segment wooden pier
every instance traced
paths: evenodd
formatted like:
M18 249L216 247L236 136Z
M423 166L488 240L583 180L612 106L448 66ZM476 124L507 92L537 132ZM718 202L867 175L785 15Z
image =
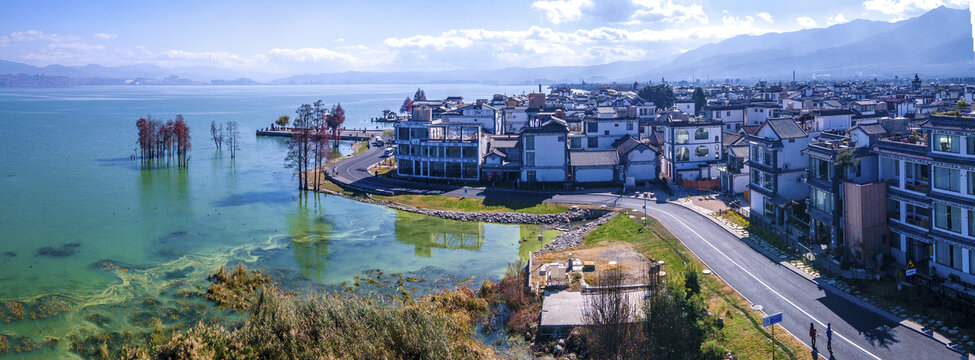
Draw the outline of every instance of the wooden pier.
M384 130L380 129L373 130L361 129L340 129L339 134L340 140L359 141L366 141L378 136L382 137ZM294 133L294 128L277 128L273 130L269 129L259 129L255 132L257 136L286 137L291 137Z

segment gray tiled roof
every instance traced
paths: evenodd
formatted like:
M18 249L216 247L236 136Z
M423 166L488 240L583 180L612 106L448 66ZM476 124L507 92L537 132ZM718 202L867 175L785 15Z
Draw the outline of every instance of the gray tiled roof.
M619 157L616 150L601 150L599 151L570 151L569 156L570 166L610 166L619 164Z
M801 138L807 136L807 133L801 129L795 121L791 119L770 119L766 122L781 139Z

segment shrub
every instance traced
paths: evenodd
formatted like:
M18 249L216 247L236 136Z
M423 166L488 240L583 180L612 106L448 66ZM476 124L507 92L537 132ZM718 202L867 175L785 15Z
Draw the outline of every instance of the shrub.
M701 360L724 360L726 352L728 351L714 340L709 340L702 345L701 350Z

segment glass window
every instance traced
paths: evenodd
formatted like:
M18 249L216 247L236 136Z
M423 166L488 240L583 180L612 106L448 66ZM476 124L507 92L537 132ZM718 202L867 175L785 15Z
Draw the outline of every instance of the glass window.
M534 136L530 135L526 136L525 137L525 149L528 150L535 150L535 145Z
M950 258L951 254L950 245L943 241L936 241L936 257L935 261L939 264L947 266L950 266Z
M675 161L689 161L689 151L687 147L677 147L675 157Z
M578 149L582 147L581 143L582 139L581 137L574 137L570 139L570 144L571 148L576 149Z
M967 182L968 194L973 195L975 195L975 172L969 171L967 173Z
M966 153L971 155L975 155L975 136L966 136Z
M765 216L770 218L774 218L775 214L775 207L773 202L768 198L767 197L763 197L764 202L763 207L764 205L764 210Z
M587 132L591 133L598 132L598 123L594 122L588 122L587 125Z
M944 152L959 153L960 147L959 140L958 136L939 134L934 134L934 150Z
M705 146L700 146L696 148L695 155L698 157L707 157L708 155L708 148Z
M762 163L767 166L772 166L773 158L773 154L772 150L768 149L764 149L763 160L762 158Z
M975 214L972 210L968 210L968 232L969 236L975 236Z
M589 148L598 148L598 138L594 136L592 136L587 138L588 140L587 139L588 144L587 144Z
M689 139L689 135L688 131L683 129L680 129L676 131L675 142L678 144L684 144L688 143Z
M763 187L772 191L773 187L774 178L772 174L766 173L763 172L764 177L763 186Z
M695 140L707 140L708 138L708 131L704 128L698 128L695 132Z
M958 233L961 233L960 225L961 227L961 212L959 208L942 204L935 204L935 225L937 228Z
M535 166L535 153L533 152L526 152L525 155L525 165L531 167Z
M632 122L628 122L626 128L628 131L632 131L634 127L634 124Z
M960 171L956 169L951 169L940 167L935 167L935 175L934 184L936 188L956 192L960 192Z
M832 194L814 187L810 187L810 200L814 208L827 212L833 212L833 207Z

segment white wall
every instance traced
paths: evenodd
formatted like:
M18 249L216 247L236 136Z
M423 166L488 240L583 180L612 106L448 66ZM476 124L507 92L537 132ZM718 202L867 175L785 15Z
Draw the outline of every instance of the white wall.
M593 182L611 182L614 180L613 175L613 168L575 168L575 181L580 183Z
M536 172L536 181L541 182L562 182L567 181L566 171L559 169L537 169ZM527 181L523 172L522 180Z

